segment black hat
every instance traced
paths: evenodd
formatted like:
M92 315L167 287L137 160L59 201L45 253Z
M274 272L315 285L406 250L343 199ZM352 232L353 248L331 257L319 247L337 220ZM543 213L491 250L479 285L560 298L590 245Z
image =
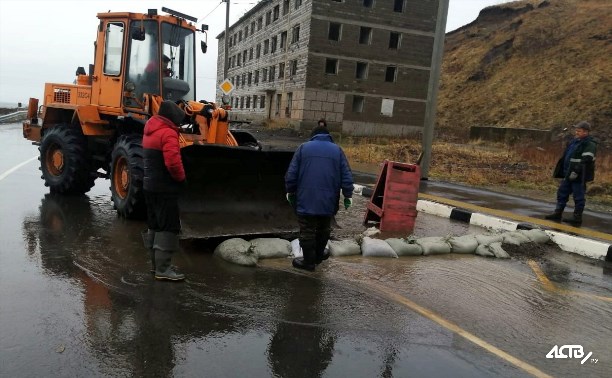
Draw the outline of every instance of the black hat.
M327 127L323 126L315 126L312 130L310 136L311 138L316 135L319 134L329 134Z
M591 131L591 126L588 122L584 121L582 121L575 125L574 124L574 128L579 128L584 130Z
M159 110L158 115L162 116L168 119L173 122L178 127L183 121L185 117L185 113L177 104L172 101L166 100L161 103Z

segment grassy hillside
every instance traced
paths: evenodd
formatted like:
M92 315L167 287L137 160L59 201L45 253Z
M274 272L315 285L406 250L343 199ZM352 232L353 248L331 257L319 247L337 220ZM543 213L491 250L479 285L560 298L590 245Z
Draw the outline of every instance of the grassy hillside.
M489 7L482 10L477 20L447 35L440 87L437 119L439 133L466 139L470 126L503 126L523 128L548 129L563 128L585 119L593 124L595 136L601 140L601 147L609 147L612 143L612 39L612 0L523 0Z

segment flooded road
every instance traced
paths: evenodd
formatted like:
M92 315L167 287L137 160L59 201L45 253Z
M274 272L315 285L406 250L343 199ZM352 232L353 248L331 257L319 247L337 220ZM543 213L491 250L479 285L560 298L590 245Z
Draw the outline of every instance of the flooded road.
M185 244L175 262L187 276L186 283L155 282L150 275L148 256L139 237L145 223L118 219L110 201L109 182L99 179L86 197L51 196L39 176L36 147L22 139L19 125L1 125L0 136L4 143L0 161L0 370L2 376L316 377L390 377L423 376L432 377L609 376L612 371L612 273L609 265L562 252L553 245L524 247L509 260L489 259L472 255L423 256L381 259L357 257L331 258L311 275L291 268L289 259L261 260L257 269L232 265L212 256L213 243ZM420 237L485 232L477 227L419 213L415 234ZM581 365L582 358L545 358L555 345L581 345L590 358ZM355 217L362 217L364 199L356 200Z

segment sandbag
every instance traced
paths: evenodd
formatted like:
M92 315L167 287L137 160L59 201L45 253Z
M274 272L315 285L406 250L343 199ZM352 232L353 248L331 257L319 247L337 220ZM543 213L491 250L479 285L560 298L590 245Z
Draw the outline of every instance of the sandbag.
M477 235L475 236L477 241L479 245L486 245L497 242L502 242L503 240L503 235L501 234L480 234L482 235Z
M467 254L473 254L478 246L478 241L474 235L465 235L459 236L452 237L448 239L448 243L450 244L452 253Z
M258 255L252 250L250 242L240 238L233 238L224 241L215 248L214 254L226 261L236 264L246 266L256 266L258 259Z
M252 240L251 241L251 247L256 254L257 254L258 258L277 258L286 257L290 255L292 251L290 242L286 240L279 238L257 238Z
M480 244L476 249L475 254L486 257L510 258L509 254L503 249L500 242L496 242L488 244Z
M375 227L371 227L362 232L362 236L366 237L370 237L372 236L380 233L380 230Z
M299 240L297 238L292 241L291 242L292 256L295 257L303 257L303 252L300 245Z
M526 243L531 242L531 240L526 236L519 232L513 231L509 232L507 232L503 234L503 243L506 244L514 245L519 246Z
M397 254L394 250L386 241L378 239L374 239L369 237L364 237L361 247L362 255L365 257L387 257L398 258Z
M361 254L361 249L357 242L353 240L341 240L339 241L331 241L328 243L330 255L335 257L342 256L358 255Z
M546 243L550 241L550 237L544 230L538 229L532 229L530 230L520 230L516 231L519 232L527 237L533 242L540 244L542 244Z
M475 251L475 254L480 256L487 257L495 257L494 253L490 250L489 245L491 244L479 244Z
M447 254L451 252L451 247L449 243L447 243L446 238L442 237L425 237L416 240L416 243L420 245L423 251L423 255Z
M422 247L414 242L410 243L410 242L400 238L390 238L384 240L388 243L398 256L415 256L423 254Z

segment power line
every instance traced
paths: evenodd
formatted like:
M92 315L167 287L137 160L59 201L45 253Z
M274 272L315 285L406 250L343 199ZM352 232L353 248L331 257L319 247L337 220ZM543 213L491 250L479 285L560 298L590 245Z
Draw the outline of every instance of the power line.
M215 8L210 12L206 15L204 17L198 18L198 19L197 23L198 22L202 21L216 10L223 2L224 1L219 2Z

